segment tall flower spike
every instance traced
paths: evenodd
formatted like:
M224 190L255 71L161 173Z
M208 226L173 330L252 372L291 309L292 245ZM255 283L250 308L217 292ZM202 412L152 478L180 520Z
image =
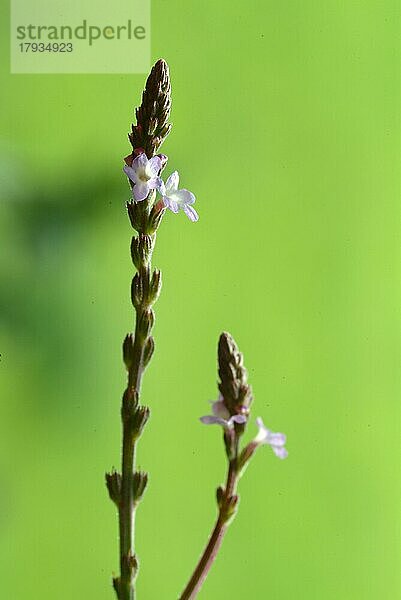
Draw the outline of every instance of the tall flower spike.
M143 94L141 107L137 111L137 122L129 136L133 147L132 153L126 157L124 171L130 180L133 197L127 204L128 215L132 226L138 233L131 241L131 256L136 272L131 283L131 298L135 314L135 330L126 336L123 345L123 357L127 372L127 383L121 405L122 433L122 456L120 473L113 472L107 475L106 481L110 497L117 506L119 514L119 540L120 574L113 581L118 600L133 600L135 596L135 579L139 568L135 550L135 522L134 515L147 483L147 474L136 470L135 463L137 452L137 444L150 415L150 409L140 403L142 379L154 351L154 340L151 334L155 317L152 308L160 292L161 276L158 270L152 272L151 259L156 240L156 233L165 211L164 203L155 201L155 190L164 193L164 184L159 176L166 163L167 158L164 154L154 155L171 128L168 124L171 103L168 67L161 59L152 69Z
M220 382L218 386L226 407L230 415L241 414L248 415L250 406L253 398L251 387L247 382L247 372L243 364L243 359L242 355L239 351L236 342L229 333L223 332L220 337L218 347L218 357Z
M155 154L171 130L171 126L168 122L170 116L171 106L171 88L168 64L163 59L159 59L153 67L146 83L145 89L142 96L142 103L140 107L136 109L136 116L137 124L133 125L129 138L133 148L134 154L145 152L149 159Z

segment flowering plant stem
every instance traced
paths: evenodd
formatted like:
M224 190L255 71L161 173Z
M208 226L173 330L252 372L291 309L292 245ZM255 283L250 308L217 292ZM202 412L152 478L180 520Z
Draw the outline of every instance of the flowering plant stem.
M147 477L145 473L135 473L135 451L137 440L149 416L149 409L139 406L139 400L142 378L144 371L144 359L149 338L144 333L143 327L146 316L151 314L147 297L145 293L140 303L135 306L136 312L136 322L134 338L127 336L125 343L126 361L128 369L128 384L123 397L122 410L123 435L122 446L122 460L121 493L119 505L120 566L120 578L116 580L114 584L119 600L135 600L134 581L138 565L134 551L134 523L136 503L140 499L141 493L140 487L146 487ZM148 279L151 267L150 260L140 265L138 273L138 280L144 282ZM144 239L140 234L139 240Z
M201 417L201 422L207 425L217 425L223 428L225 452L228 462L228 471L225 487L218 487L216 495L218 510L217 521L204 551L185 589L179 600L190 600L196 597L213 564L221 545L229 524L234 518L238 505L237 484L243 470L252 457L258 447L263 444L269 444L277 456L284 458L288 455L284 445L286 440L284 434L272 432L265 427L261 419L257 419L259 431L256 437L244 447L240 449L240 440L245 431L253 399L252 390L247 380L247 372L243 364L243 357L231 335L224 331L219 338L218 349L218 371L220 379L218 386L220 394L218 400L212 403L212 414Z
M208 543L187 585L179 600L190 600L196 597L200 590L216 558L229 524L233 515L233 499L238 498L235 494L238 480L238 473L237 468L238 458L237 443L235 457L229 463L225 488L221 497L218 499L220 507L216 523L211 535Z
M122 407L123 430L122 449L122 467L121 498L119 516L120 556L120 567L121 575L119 585L119 600L134 600L135 596L134 583L133 579L135 575L136 564L130 565L129 557L134 557L134 522L135 514L134 509L135 475L135 456L136 438L132 429L132 421L124 418L125 404L138 404L143 372L144 339L140 334L138 325L140 316L138 308L136 314L136 324L131 367L128 373L128 384Z
M106 474L106 482L110 497L117 507L119 518L119 541L120 575L112 580L118 600L135 600L135 580L139 566L134 545L134 523L136 508L146 489L148 477L147 473L135 470L135 458L137 442L150 416L149 408L139 404L143 374L154 352L154 341L151 334L155 319L152 307L161 292L161 273L156 268L152 273L151 261L156 239L156 233L166 210L163 202L156 200L156 189L164 189L160 175L167 159L164 155L155 154L170 130L169 119L171 103L171 91L168 67L164 60L159 60L152 69L146 83L141 105L136 112L137 124L132 126L132 131L129 136L133 149L132 154L126 157L124 171L129 175L133 199L127 202L128 215L133 228L137 233L131 239L131 256L136 272L131 283L131 299L135 312L135 331L126 335L123 345L123 358L128 374L127 386L123 395L121 410L122 426L122 461L121 474L115 471Z

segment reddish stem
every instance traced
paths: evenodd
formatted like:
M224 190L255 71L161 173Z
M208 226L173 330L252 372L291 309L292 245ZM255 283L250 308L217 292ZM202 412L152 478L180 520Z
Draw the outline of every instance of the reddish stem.
M220 504L220 508L218 517L208 543L185 589L180 597L180 600L190 600L195 598L199 592L205 580L218 553L228 526L227 511L228 502L235 492L237 481L237 458L234 458L229 464L226 485L223 497Z

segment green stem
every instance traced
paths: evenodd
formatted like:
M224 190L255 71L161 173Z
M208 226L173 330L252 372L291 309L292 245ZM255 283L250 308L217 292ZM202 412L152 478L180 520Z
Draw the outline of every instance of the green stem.
M127 557L134 556L134 512L133 489L133 479L135 456L135 443L131 438L130 432L123 425L122 479L121 501L119 515L120 549L120 580L118 594L120 600L134 600L135 596L134 585L134 581Z
M137 562L135 554L135 497L135 455L136 443L138 436L136 432L134 423L128 415L132 412L129 407L138 407L144 366L144 351L147 338L140 329L140 321L144 312L150 307L145 295L142 304L136 308L136 321L132 361L128 371L128 384L124 395L122 409L123 434L122 447L121 495L119 507L120 566L120 576L117 591L118 600L135 600L135 579L137 568ZM139 274L144 276L145 271L150 272L151 266L150 261L139 270Z
M120 561L120 573L119 600L134 600L135 596L134 580L135 576L129 562L129 557L134 557L134 521L135 517L134 492L135 452L136 440L133 435L131 423L123 420L122 465L121 500L119 510ZM134 346L134 359L128 375L128 386L126 392L126 402L128 395L129 401L137 403L139 399L143 371L142 364L143 348L144 344L138 332L138 322L139 316L137 311L136 320L136 326Z

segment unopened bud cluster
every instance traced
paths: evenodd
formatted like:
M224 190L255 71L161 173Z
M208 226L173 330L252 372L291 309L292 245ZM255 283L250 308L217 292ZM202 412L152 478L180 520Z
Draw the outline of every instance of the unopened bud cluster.
M132 255L132 259L138 271L133 278L131 288L131 299L137 315L136 324L136 341L138 345L141 341L142 353L141 361L144 362L146 348L146 363L148 363L153 352L154 343L150 336L154 323L154 314L152 307L158 298L161 290L162 281L160 271L156 269L151 272L150 265L150 257L153 250L153 241L151 237L147 235L140 234L138 237L134 237L131 245Z
M148 478L148 473L141 471L137 471L134 475L134 505L136 506L141 500L143 496L147 486Z
M133 125L129 138L134 150L138 148L142 148L149 158L155 154L160 146L171 130L171 126L168 122L171 108L171 86L168 66L164 60L159 60L153 67L147 80L145 89L142 96L142 104L136 111L136 116L137 124Z
M139 270L142 266L150 261L153 248L152 242L152 238L147 234L141 234L138 236L133 236L131 244L131 255L134 266Z
M106 473L106 484L109 494L110 498L116 505L118 507L120 503L121 497L121 474L113 470L111 473Z
M155 234L158 229L162 219L166 211L165 205L161 201L154 203L154 195L152 192L146 202L135 202L133 199L126 203L128 215L132 226L136 231L152 236Z
M225 406L231 415L243 415L248 416L253 397L251 387L247 381L247 372L243 364L243 357L237 346L235 341L229 333L223 332L220 337L218 347L218 361L219 367L218 371L220 379L219 388Z
M159 270L155 269L151 275L148 265L137 272L132 281L131 292L131 298L134 308L138 311L148 311L156 301L158 299L161 289L161 274Z
M121 495L122 481L121 474L114 470L110 473L106 473L106 484L109 494L111 500L119 507L121 502ZM148 477L148 473L141 471L134 472L133 483L133 493L134 503L135 507L141 500L147 487Z

